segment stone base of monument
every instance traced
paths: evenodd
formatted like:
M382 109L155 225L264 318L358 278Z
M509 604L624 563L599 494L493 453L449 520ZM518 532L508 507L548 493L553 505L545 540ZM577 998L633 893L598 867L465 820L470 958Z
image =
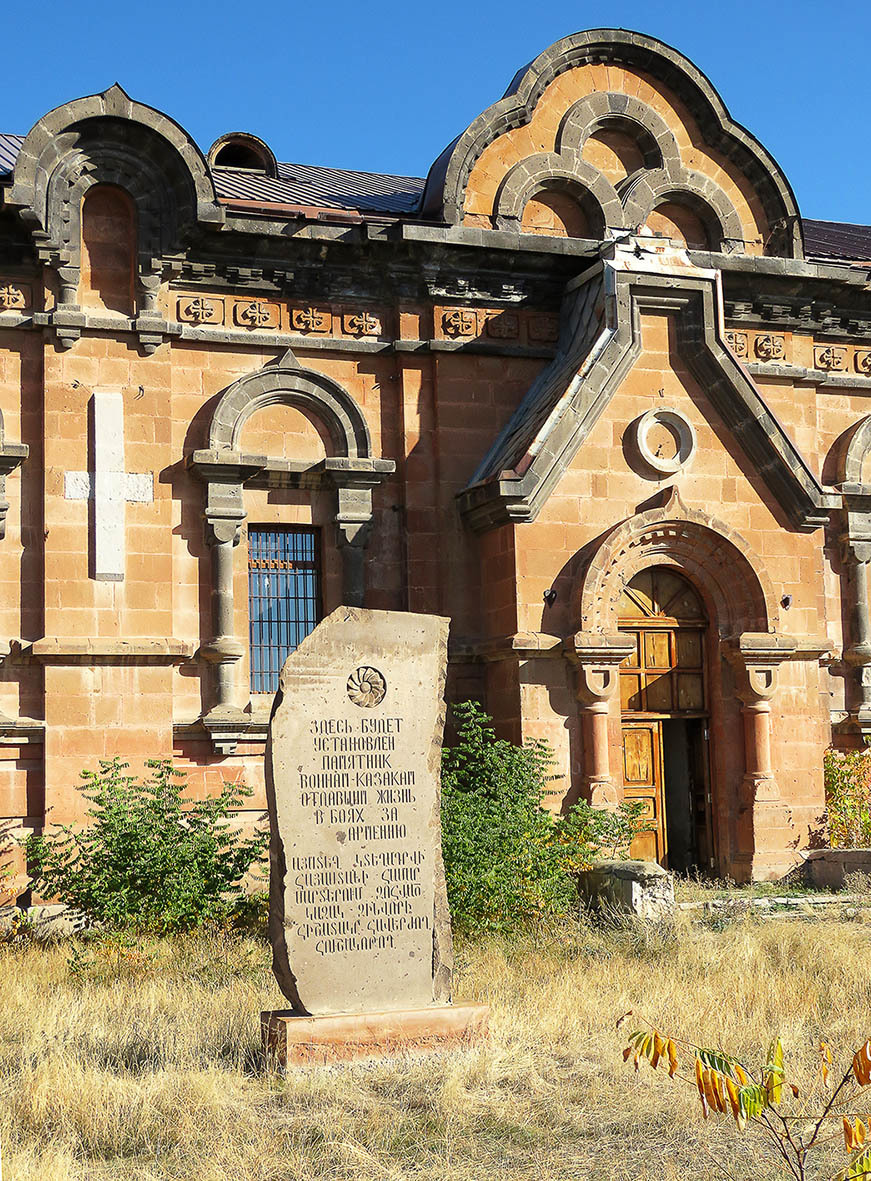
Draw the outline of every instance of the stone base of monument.
M291 1065L332 1064L362 1059L399 1057L408 1054L430 1053L468 1047L488 1035L489 1007L485 1005L460 1004L410 1010L317 1016L313 1017L295 1015L289 1011L267 1011L261 1013L263 1049L269 1063L280 1068Z

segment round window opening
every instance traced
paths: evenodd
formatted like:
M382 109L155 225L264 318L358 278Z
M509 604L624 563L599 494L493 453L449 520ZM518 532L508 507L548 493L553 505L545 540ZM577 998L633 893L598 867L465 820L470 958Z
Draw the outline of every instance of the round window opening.
M638 419L634 425L635 442L641 458L652 470L662 474L674 474L688 464L696 450L696 438L693 426L681 412L670 408L657 408L648 411Z

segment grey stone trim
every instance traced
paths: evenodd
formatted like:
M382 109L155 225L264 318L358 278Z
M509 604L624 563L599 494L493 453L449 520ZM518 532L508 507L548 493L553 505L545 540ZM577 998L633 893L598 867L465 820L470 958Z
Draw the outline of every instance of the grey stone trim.
M749 362L745 367L755 376L784 379L812 384L824 392L834 391L842 388L871 391L871 377L849 373L815 369L782 363Z
M525 399L490 452L498 456L506 436L514 432L527 439L527 454L520 471L496 471L491 456L486 457L469 486L459 494L459 509L472 529L483 530L508 521L533 520L610 400L640 351L639 310L648 307L676 313L679 343L685 359L747 455L797 529L813 529L825 524L830 510L841 506L841 495L821 485L720 336L716 283L711 277L626 271L607 263L604 269L607 329L595 342L587 336L562 341L560 353L537 381L560 412L551 416L537 436L523 422L530 403ZM600 269L595 267L567 290L563 317L570 320L585 286L596 279Z
M84 141L99 143L102 135L113 122L124 130L118 138L118 160L132 153L121 150L125 142L138 142L137 147L154 148L160 141L168 150L163 159L173 161L170 173L164 176L162 188L179 184L190 189L190 206L194 220L220 226L224 218L205 159L195 143L179 124L161 112L131 100L117 83L103 93L74 100L51 111L38 121L25 138L15 163L11 185L4 197L5 205L18 210L25 221L33 227L49 233L58 228L52 224L61 210L52 207L51 181L60 165L69 163ZM140 170L150 156L134 150L132 158ZM86 167L88 162L82 158L81 167Z
M314 415L328 428L336 455L352 458L371 458L371 439L364 415L352 397L330 378L288 362L286 357L281 366L265 368L234 383L224 394L215 408L209 430L209 449L237 450L242 428L249 417L259 409L278 403L296 406Z
M275 155L267 143L259 137L249 132L230 132L222 135L212 144L207 154L208 163L210 167L214 166L215 158L221 148L231 143L241 143L250 148L261 158L266 175L274 178L278 176L278 166Z
M855 426L842 460L840 474L842 482L858 487L862 485L862 469L866 458L871 451L871 414L858 422Z
M624 192L626 223L633 227L641 227L658 205L675 197L699 215L711 240L711 244L718 253L743 252L743 228L737 212L721 188L710 179L681 166L672 166L635 178Z
M652 169L680 166L680 154L675 137L662 117L650 106L635 97L613 92L597 91L579 100L566 112L557 134L558 149L570 148L580 155L588 137L603 129L628 130L643 153L645 168Z
M29 454L29 448L27 444L6 443L2 413L0 413L0 541L5 537L8 511L10 506L5 497L5 489L6 477L26 460Z
M604 238L609 227L624 228L624 212L616 190L598 170L582 159L571 149L566 149L559 154L545 153L532 156L516 164L507 174L497 195L495 204L497 228L504 231L519 228L525 207L529 199L543 190L559 189L576 196L579 204L593 224L596 238Z
M505 96L482 113L438 158L430 170L423 201L424 215L442 216L449 225L461 221L467 183L473 167L485 148L503 132L528 124L543 90L562 72L592 61L632 65L657 76L686 103L709 142L742 169L759 192L770 224L780 232L780 242L770 244L771 252L801 259L803 253L802 234L797 203L788 181L760 143L731 118L723 102L708 79L685 57L655 38L618 29L601 29L578 33L556 42L516 76Z

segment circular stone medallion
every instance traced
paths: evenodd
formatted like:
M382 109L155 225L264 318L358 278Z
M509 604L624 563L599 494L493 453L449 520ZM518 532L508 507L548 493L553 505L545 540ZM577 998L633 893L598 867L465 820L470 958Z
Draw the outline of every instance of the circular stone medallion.
M674 474L685 466L691 459L696 449L696 436L692 424L681 412L671 408L660 407L649 410L633 424L634 441L642 459L654 471L664 474Z
M386 682L384 676L377 670L371 667L361 666L351 673L347 682L347 692L351 702L361 708L372 708L380 704L386 694Z

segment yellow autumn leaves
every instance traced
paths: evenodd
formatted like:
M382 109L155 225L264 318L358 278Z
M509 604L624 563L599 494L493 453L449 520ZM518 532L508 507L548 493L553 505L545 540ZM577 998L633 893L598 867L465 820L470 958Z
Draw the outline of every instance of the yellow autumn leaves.
M669 1077L674 1077L678 1066L677 1049L674 1040L662 1036L655 1028L648 1032L638 1031L629 1036L629 1044L623 1053L624 1062L632 1056L636 1072L639 1068L639 1062L643 1058L649 1061L653 1069L657 1069L660 1060L667 1060L669 1067Z

